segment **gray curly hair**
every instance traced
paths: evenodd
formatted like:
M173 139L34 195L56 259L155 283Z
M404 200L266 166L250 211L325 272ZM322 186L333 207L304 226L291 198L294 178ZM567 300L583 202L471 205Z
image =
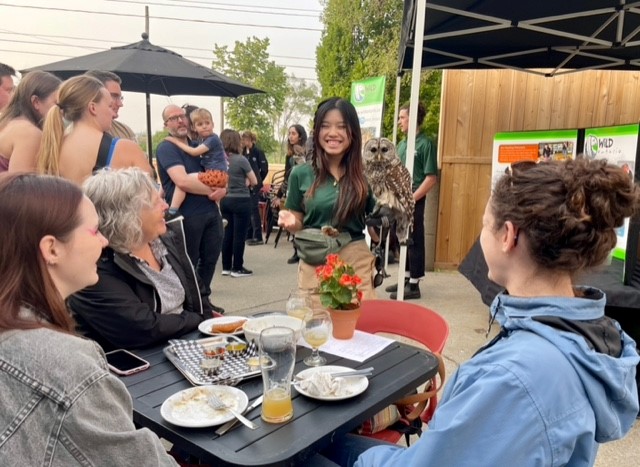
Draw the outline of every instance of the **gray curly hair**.
M109 246L119 253L129 253L143 242L142 222L140 215L142 209L152 205L152 199L156 186L153 180L144 172L136 167L117 170L104 169L98 172L84 182L83 187L84 193L94 204L99 217L99 230L109 241Z

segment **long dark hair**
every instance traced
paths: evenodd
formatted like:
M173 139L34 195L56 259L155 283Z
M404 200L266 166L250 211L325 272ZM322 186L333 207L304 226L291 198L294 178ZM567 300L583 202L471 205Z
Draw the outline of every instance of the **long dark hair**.
M40 251L40 240L47 235L51 235L62 241L67 240L73 231L81 222L79 210L83 195L79 187L68 181L58 177L16 173L5 173L0 176L0 240L0 276L2 280L0 287L0 329L27 329L47 327L72 333L74 325L66 306L47 269L45 261ZM21 306L31 307L42 320L25 319L18 315Z
M347 126L347 133L351 144L341 160L340 165L344 170L344 174L340 181L340 189L338 201L334 210L334 221L337 227L344 226L352 217L363 215L368 193L368 185L364 173L362 158L362 139L359 121L356 110L351 103L341 98L333 97L322 103L317 109L314 120L314 130L315 156L312 162L315 174L315 179L307 194L308 197L312 197L318 187L326 182L329 174L328 169L328 157L321 146L320 135L322 123L328 112L335 109L340 112Z
M302 125L298 124L295 124L290 127L295 129L299 136L299 141L297 144L303 148L304 148L307 140L307 135L306 131ZM293 146L287 138L287 156L294 156L294 151Z

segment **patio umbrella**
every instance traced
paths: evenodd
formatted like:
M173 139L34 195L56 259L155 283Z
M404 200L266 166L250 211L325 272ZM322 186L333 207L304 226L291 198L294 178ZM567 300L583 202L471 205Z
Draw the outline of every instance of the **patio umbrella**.
M46 71L54 74L63 80L90 70L102 70L114 72L122 79L122 89L126 91L141 92L146 93L146 109L148 150L150 162L152 158L151 137L150 94L170 95L194 95L232 97L255 93L262 93L263 91L250 87L187 59L168 49L151 44L146 33L142 33L142 41L131 44L112 48L105 51L52 63L23 70L24 73L34 70Z

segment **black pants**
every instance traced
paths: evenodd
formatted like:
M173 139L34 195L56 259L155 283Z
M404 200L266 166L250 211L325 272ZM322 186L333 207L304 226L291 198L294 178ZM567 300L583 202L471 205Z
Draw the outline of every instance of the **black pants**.
M251 189L250 200L250 224L246 238L251 239L262 241L263 239L261 222L259 210L259 202L260 198L259 193L256 189Z
M222 221L219 210L216 206L212 206L211 212L206 214L186 217L183 222L187 252L200 278L203 282L207 295L210 295L211 291L210 287L214 273L217 261L221 251L223 230Z
M222 245L222 256L223 270L239 270L243 268L244 264L243 259L245 247L245 241L250 222L250 217L251 203L249 197L230 197L226 196L221 203L221 209L223 217L229 221L225 230Z
M408 247L407 255L406 270L410 272L410 277L417 279L424 277L425 273L425 241L424 218L426 200L426 196L417 201L415 205L412 235L411 236L413 244Z

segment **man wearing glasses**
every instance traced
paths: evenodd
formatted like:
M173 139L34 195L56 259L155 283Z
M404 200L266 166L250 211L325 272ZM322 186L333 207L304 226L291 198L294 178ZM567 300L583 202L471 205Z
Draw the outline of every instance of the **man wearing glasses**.
M13 78L16 74L15 69L8 65L0 63L0 115L7 106L15 89Z
M102 82L105 87L110 94L111 98L110 106L113 116L112 125L109 134L114 137L128 139L137 143L137 139L135 134L132 129L125 124L117 121L119 110L123 105L124 98L122 95L121 84L122 82L120 77L114 73L108 71L94 70L90 70L84 74L95 78Z
M189 177L188 174L201 171L200 157L191 157L175 145L167 141L162 141L156 151L159 174L167 202L171 200L176 186L182 189L187 195L178 212L184 217L183 223L188 254L206 288L207 296L211 293L210 285L214 274L216 263L221 251L223 232L222 220L217 203L226 195L226 188L210 188L194 177ZM188 121L184 109L174 105L169 105L163 111L162 115L165 129L174 137L188 145ZM222 314L225 310L211 304L213 310Z

